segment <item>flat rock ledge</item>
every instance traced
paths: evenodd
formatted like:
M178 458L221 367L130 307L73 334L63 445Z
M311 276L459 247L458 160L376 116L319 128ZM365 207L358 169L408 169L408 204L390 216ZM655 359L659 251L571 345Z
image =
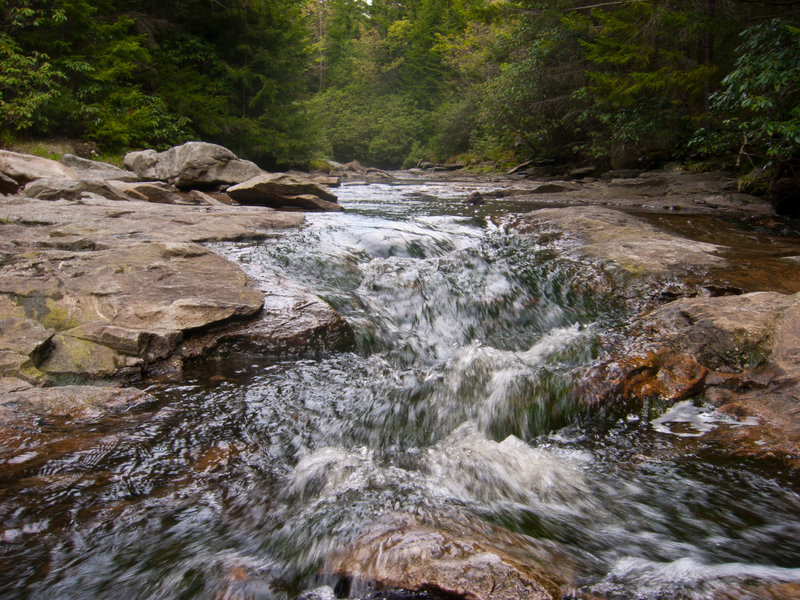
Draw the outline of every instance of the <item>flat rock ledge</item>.
M638 217L611 208L588 207L577 207L541 209L524 215L513 225L516 231L534 237L542 244L563 249L571 248L585 256L610 262L618 269L633 274L662 274L695 267L719 266L727 262L719 254L721 246L692 240L662 231Z
M614 209L595 206L576 206L561 208L545 208L515 217L509 224L511 230L561 258L566 265L573 264L574 284L590 290L595 294L623 302L632 309L638 311L652 308L668 300L687 295L710 294L704 288L711 272L725 267L729 261L724 257L725 247L694 240L658 229L642 218Z
M580 171L566 174L570 180L551 180L547 177L517 182L509 186L505 180L502 187L492 194L500 197L513 196L515 200L543 205L568 206L582 206L586 205L651 212L666 212L689 215L700 214L735 217L768 217L774 215L774 211L768 202L753 196L737 192L735 175L717 171L704 173L665 169L645 172L612 171L607 173L600 179L582 177Z

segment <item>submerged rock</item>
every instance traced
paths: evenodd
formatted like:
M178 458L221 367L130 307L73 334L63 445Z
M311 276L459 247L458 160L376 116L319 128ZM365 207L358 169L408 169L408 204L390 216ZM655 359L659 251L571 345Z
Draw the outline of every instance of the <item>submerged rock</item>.
M38 388L16 378L0 378L0 427L18 423L26 419L50 419L57 418L68 419L72 422L83 422L95 420L109 413L129 411L133 407L156 400L151 396L139 389L74 385L45 388Z
M465 203L476 206L481 206L485 204L485 200L483 195L479 191L474 191L469 194L465 200Z
M576 186L565 182L555 182L543 184L529 190L529 193L534 194L549 194L573 191L580 189Z
M329 559L325 566L326 572L359 581L374 582L380 585L415 591L431 591L468 600L554 600L562 597L561 588L571 576L571 565L552 545L487 524L471 525L468 520L457 522L444 519L433 525L408 515L389 514L385 516L360 536L342 553Z
M305 591L298 596L298 600L336 600L336 595L334 589L329 586L322 586Z

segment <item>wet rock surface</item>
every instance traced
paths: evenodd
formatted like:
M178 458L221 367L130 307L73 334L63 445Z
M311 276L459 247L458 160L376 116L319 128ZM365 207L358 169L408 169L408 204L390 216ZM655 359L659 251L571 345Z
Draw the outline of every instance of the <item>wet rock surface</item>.
M237 326L226 326L224 331L211 331L202 335L195 336L181 345L180 352L182 356L189 358L219 354L225 355L236 352L276 355L293 355L347 348L353 344L353 331L350 325L329 305L303 286L276 275L260 282L259 288L264 291L264 303L258 319L248 321Z
M340 315L307 288L279 275L258 275L259 283L197 242L270 238L300 224L303 216L252 206L233 206L223 194L176 191L160 183L174 203L108 199L87 191L72 201L0 198L0 455L0 538L17 563L4 566L10 591L84 597L118 583L132 596L273 597L331 583L308 593L307 598L361 597L412 600L454 598L566 598L675 597L764 598L795 597L796 585L741 562L776 564L778 549L762 562L759 549L793 512L749 524L746 511L763 514L762 505L745 502L762 492L745 466L728 489L687 475L695 466L693 439L749 466L753 457L798 465L798 401L800 248L788 240L767 248L770 232L743 231L735 249L724 234L703 234L704 221L664 226L662 213L632 215L576 203L606 203L605 195L579 198L578 190L538 192L534 203L551 207L517 220L523 246L495 231L512 254L535 244L527 259L569 263L554 281L553 293L570 310L594 294L621 299L621 332L596 342L605 353L585 377L580 393L594 410L619 410L606 424L624 423L630 406L647 403L662 419L641 426L699 435L674 442L618 439L624 460L601 464L602 453L586 442L595 429L542 437L544 446L589 450L557 479L552 472L561 454L545 452L531 436L490 439L477 427L434 442L454 422L432 419L425 434L418 421L448 409L436 394L428 409L425 394L442 378L463 381L454 361L443 376L426 364L421 383L407 366L395 372L381 355L374 370L347 370L359 352L283 361L262 355L297 353L299 348L334 349L350 345L354 333ZM479 402L490 396L494 417L514 419L532 398L566 403L572 381L561 364L565 336L576 335L569 348L594 344L595 311L585 327L568 312L544 343L498 350L476 343L462 352L483 353L493 363L451 394L460 407L476 387ZM344 479L335 494L315 496L317 477L306 487L316 503L281 495L308 455L334 455L320 467L319 487ZM148 378L154 397L135 389L95 385L36 387L41 383L74 383L80 372L84 381L165 373L167 391ZM682 553L690 553L706 574L720 561L749 573L732 582L683 580ZM486 288L490 306L474 318L495 319L508 297L519 293L499 271ZM698 430L663 411L683 404L714 413L717 425ZM660 175L616 187L632 199L675 184ZM649 593L633 593L625 579L675 579L674 584ZM441 239L432 254L446 253L463 229L449 237L435 229L439 212L425 222ZM524 194L481 190L487 206L497 198L520 199L527 214L534 205ZM396 270L383 280L392 317L398 311ZM373 264L410 266L421 252L409 256L380 255ZM483 212L463 200L418 194L420 199ZM353 230L346 249L378 231L373 225ZM454 313L433 334L468 320ZM231 354L236 366L196 358ZM629 556L643 564L640 574L625 574ZM520 355L540 372L526 380ZM425 293L422 277L400 282ZM732 554L750 535L756 549ZM366 476L352 456L369 456ZM467 278L446 280L464 294ZM687 454L676 470L674 456L682 448ZM203 373L195 378L179 371L183 367ZM479 250L459 257L478 261Z
M588 371L576 394L592 407L620 404L622 411L654 400L664 407L686 400L707 404L747 426L714 427L703 436L732 452L799 463L800 451L800 430L795 422L800 410L800 313L798 309L800 265L784 257L797 254L798 240L776 237L699 216L696 226L686 225L688 218L675 225L679 218L636 215L598 206L573 206L541 209L517 218L512 227L556 255L575 261L575 277L580 284L625 302L634 316L631 327L623 334L624 339L604 340L611 357ZM619 183L622 188L633 189L653 185L653 178L636 177ZM660 185L680 189L668 176ZM711 186L714 180L701 178L700 184Z
M553 600L561 598L561 588L570 576L570 563L550 545L500 528L486 525L474 530L467 521L460 523L445 521L431 524L407 515L387 515L352 543L348 550L328 561L324 568L327 572L354 580L355 587L366 582L413 591L432 591L446 596L474 600Z
M736 296L688 298L675 301L643 315L634 322L631 340L624 356L617 356L589 372L586 377L585 401L599 405L619 403L638 405L651 399L669 404L688 399L708 403L732 419L729 427L714 428L703 434L708 440L715 441L732 453L762 458L774 458L800 466L800 425L796 417L800 412L800 294L787 295L770 292L758 292Z
M589 288L599 295L611 297L638 311L657 306L662 303L683 296L710 293L706 289L711 271L723 269L728 265L724 246L693 239L657 228L641 217L613 209L594 206L544 208L512 219L511 230L531 239L536 244L572 266L576 283Z
M514 228L522 233L533 236L541 244L556 247L577 247L579 252L587 257L609 261L617 268L633 274L660 274L677 270L685 272L693 268L705 268L725 264L725 259L719 254L722 248L717 245L696 241L661 231L636 216L603 207L571 207L565 208L541 209L523 216Z
M106 414L121 413L155 400L152 396L138 389L95 386L65 386L46 388L38 388L17 378L0 378L0 427L14 426L26 421L35 422L45 420L67 420L72 423L95 421Z

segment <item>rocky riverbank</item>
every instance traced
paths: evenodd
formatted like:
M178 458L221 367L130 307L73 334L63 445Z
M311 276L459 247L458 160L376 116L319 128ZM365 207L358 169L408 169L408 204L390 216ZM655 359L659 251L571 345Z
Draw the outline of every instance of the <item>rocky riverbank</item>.
M190 143L163 153L134 153L126 158L131 171L67 155L59 162L3 151L0 157L6 195L0 198L0 257L4 266L0 275L0 371L4 422L35 413L95 411L142 399L116 387L152 374L180 371L184 362L245 347L269 353L297 353L346 345L353 335L347 323L329 306L300 285L277 276L256 288L238 267L198 244L226 240L255 240L280 234L281 229L302 226L302 213L279 211L269 207L341 210L332 192L309 180L264 173L253 164L242 161L223 148L209 144ZM249 190L248 203L258 206L241 206L221 191L229 186ZM77 395L75 384L93 385Z
M691 415L677 411L671 424L686 428L685 436L716 440L734 454L773 459L796 467L800 466L800 429L796 420L800 404L800 241L741 228L722 221L710 224L717 232L707 231L694 238L656 228L646 218L599 207L541 209L518 218L513 228L562 258L583 265L575 271L577 285L587 285L627 303L635 316L622 337L601 341L611 358L585 372L576 394L592 411L600 409L625 414L652 402L655 412L663 411L681 401L692 399L696 408L706 403L730 418L729 422L694 430ZM746 236L751 259L760 253L771 259L753 263L742 261L741 235ZM696 237L716 238L715 244Z

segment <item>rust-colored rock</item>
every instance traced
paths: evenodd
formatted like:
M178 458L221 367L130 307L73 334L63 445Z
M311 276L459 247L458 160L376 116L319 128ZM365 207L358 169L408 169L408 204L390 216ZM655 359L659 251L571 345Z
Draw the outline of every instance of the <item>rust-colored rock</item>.
M615 358L589 371L579 392L589 405L604 406L615 400L641 400L650 396L667 403L695 396L709 401L723 413L749 424L745 427L720 427L704 434L706 438L716 440L736 454L774 459L800 464L800 421L796 418L800 405L800 293L791 295L769 292L760 292L735 296L688 298L675 301L642 316L636 322L629 355Z
M670 402L676 402L690 397L702 391L708 370L685 354L679 354L669 350L663 350L642 355L629 356L607 362L591 371L583 383L582 398L595 405L604 405L611 401L640 401L650 398L656 398Z
M732 589L716 592L711 600L800 600L800 583L792 582L779 582L769 583L759 582L754 584L742 584L735 586L731 586Z

